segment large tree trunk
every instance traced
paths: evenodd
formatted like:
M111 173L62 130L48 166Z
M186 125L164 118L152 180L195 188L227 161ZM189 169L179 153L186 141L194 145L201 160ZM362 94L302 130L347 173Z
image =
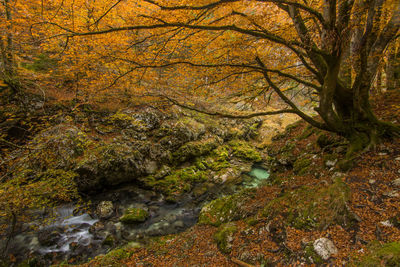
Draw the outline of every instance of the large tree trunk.
M395 136L400 136L400 127L391 123L385 122L380 120L375 116L370 103L369 89L371 85L363 85L369 88L362 90L360 94L356 94L347 90L347 94L336 95L335 102L335 108L341 121L343 124L337 126L337 127L334 131L346 138L349 142L349 146L344 163L347 167L343 168L351 167L350 165L355 155L360 152L376 146L382 139Z

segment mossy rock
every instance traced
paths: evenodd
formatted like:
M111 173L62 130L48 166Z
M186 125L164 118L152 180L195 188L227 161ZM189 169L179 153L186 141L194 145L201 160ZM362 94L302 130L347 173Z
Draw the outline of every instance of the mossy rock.
M244 204L254 195L253 190L244 190L235 194L223 197L212 201L205 205L202 209L199 216L199 224L207 224L215 226L219 226L224 223L239 219L248 216L248 211L243 208Z
M227 140L238 139L242 139L245 134L243 130L235 127L232 127L228 129L227 135L225 139Z
M120 128L133 128L139 130L143 130L145 126L140 120L138 120L132 116L121 111L118 111L112 115L107 118L106 119L106 124L107 124Z
M172 171L169 175L157 179L153 176L142 177L138 179L147 187L161 192L166 195L166 199L170 202L176 202L185 192L189 192L193 187L196 184L202 183L208 180L209 176L209 172L206 170L202 170L194 166L183 168Z
M271 219L281 214L285 219L285 223L295 228L304 230L323 229L328 226L334 224L338 224L345 228L349 228L353 226L356 221L353 214L347 209L347 203L350 197L350 189L339 177L334 183L326 187L320 187L304 186L295 190L286 193L282 196L271 201L264 207L263 214L267 218Z
M178 162L184 162L192 158L198 157L209 153L218 146L218 142L216 138L209 138L209 139L198 141L189 142L180 147L177 151L173 153L173 155L174 159Z
M104 240L103 239L102 245L104 245L108 246L113 247L115 243L115 237L113 235L109 234L109 236L108 234Z
M146 221L149 216L148 210L147 212L146 210L139 208L130 208L125 211L124 215L120 217L119 221L120 221L125 224L131 224L140 223Z
M220 251L227 254L231 252L232 248L232 243L234 234L237 232L237 228L234 223L230 223L224 224L220 226L218 230L214 235L214 239Z
M400 242L391 242L393 243L388 243L381 245L375 243L371 245L367 254L361 257L352 260L350 266L372 267L379 266L383 266L396 267L400 266Z
M112 250L105 255L101 255L97 256L93 259L93 262L98 266L121 266L121 262L126 259L130 258L132 256L136 249L140 248L140 244L133 242L122 247Z
M246 142L241 140L233 140L228 143L231 148L233 151L233 155L238 158L243 159L248 161L259 162L262 160L260 153Z
M211 152L209 156L203 159L199 159L198 165L199 164L201 164L207 168L208 168L214 171L218 171L224 168L228 168L230 166L229 159L229 150L227 146L223 145L218 147Z
M304 257L306 260L308 264L312 264L321 265L325 262L324 261L315 251L312 243L308 244L307 244L304 250Z
M298 175L303 175L307 173L312 162L311 159L307 158L300 158L296 160L293 165L293 172Z

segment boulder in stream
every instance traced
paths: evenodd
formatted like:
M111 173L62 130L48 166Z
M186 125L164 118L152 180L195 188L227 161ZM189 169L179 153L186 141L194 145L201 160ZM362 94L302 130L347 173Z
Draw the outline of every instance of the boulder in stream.
M146 221L149 216L148 210L147 212L146 210L139 208L130 208L125 211L124 215L120 217L119 221L125 224L131 224L140 223Z
M114 206L112 202L110 201L101 201L98 205L96 211L99 218L103 219L107 219L111 217L113 215L114 211Z

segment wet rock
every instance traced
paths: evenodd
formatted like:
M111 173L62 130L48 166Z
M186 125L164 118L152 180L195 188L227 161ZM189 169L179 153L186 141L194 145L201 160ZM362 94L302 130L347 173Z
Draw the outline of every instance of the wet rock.
M160 126L161 119L164 117L162 113L153 109L148 108L144 111L139 113L136 113L132 116L141 123L146 131L154 130Z
M240 177L241 179L241 171L238 169L233 168L230 168L226 169L219 175L215 177L214 178L216 182L224 183L227 182L231 183L236 184L241 182Z
M114 206L112 202L110 201L103 201L99 203L97 207L96 212L99 218L103 219L107 219L111 217L113 215L114 211Z
M333 243L332 241L327 238L320 238L316 240L315 240L313 244L313 247L315 251L322 259L327 260L333 255L338 253L338 251L336 247Z
M99 222L94 223L89 229L89 233L94 234L105 229L105 226L103 222L97 221Z
M184 222L179 220L180 221L177 221L173 223L173 227L176 229L183 229L185 227Z
M116 241L114 236L110 234L108 234L104 240L103 239L102 245L111 246L111 247L114 246L114 245Z
M38 239L39 243L43 246L50 246L55 244L62 238L61 231L63 230L55 227L51 227L49 228L43 229L38 232Z
M124 215L120 217L119 221L125 224L131 224L140 223L146 221L149 216L148 210L147 212L146 210L139 208L130 208L125 211Z
M171 228L170 223L164 221L160 221L151 225L146 231L146 234L152 236L158 236L168 234L173 232Z

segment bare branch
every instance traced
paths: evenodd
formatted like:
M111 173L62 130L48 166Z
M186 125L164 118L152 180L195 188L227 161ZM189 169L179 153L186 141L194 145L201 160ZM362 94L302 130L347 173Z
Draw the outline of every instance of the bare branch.
M326 124L317 121L313 119L300 110L293 102L289 99L269 77L267 72L263 72L264 76L264 77L268 83L285 103L291 107L295 114L296 114L313 126L319 128L319 129L328 130L328 128ZM260 66L264 68L265 66L264 64L258 56L256 60Z

